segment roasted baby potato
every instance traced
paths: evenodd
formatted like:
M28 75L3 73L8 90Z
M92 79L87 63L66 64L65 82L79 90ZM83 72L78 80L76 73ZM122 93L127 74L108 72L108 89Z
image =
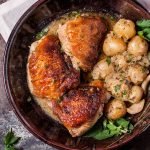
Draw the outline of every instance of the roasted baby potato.
M133 37L133 35L134 37L136 33L135 26L134 22L130 20L124 19L120 19L114 26L113 30L118 37L122 37L126 40L127 40Z
M107 118L110 119L115 120L122 117L126 114L127 110L125 103L121 100L119 99L114 99L110 101L109 101L107 105L106 106L105 113Z
M143 95L143 90L140 86L136 86L136 85L132 87L131 92L129 98L131 103L136 103L140 101Z
M129 53L134 55L135 56L141 56L145 54L147 54L148 49L148 45L147 41L140 37L140 36L136 36L132 38L128 45L127 49Z
M131 81L132 82L136 85L137 85L141 84L146 77L147 76L147 72L144 70L146 69L141 66L137 64L138 65L130 66L128 70L128 75Z
M123 52L126 51L126 44L123 39L118 37L112 32L109 34L108 34L104 42L103 47L103 51L105 54L105 55L109 56L113 56Z

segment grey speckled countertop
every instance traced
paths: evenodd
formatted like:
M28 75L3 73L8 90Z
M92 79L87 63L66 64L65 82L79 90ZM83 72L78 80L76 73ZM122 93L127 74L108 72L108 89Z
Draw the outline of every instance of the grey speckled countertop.
M2 70L3 60L3 55L5 46L5 42L1 36L0 34L0 150L2 150L4 149L3 144L3 138L7 131L11 128L14 130L17 135L21 137L21 140L18 145L17 145L19 149L24 150L56 150L56 149L51 147L46 144L45 144L39 140L27 131L17 118L14 113L12 109L12 108L8 102L4 89ZM150 128L143 133L143 134L136 138L132 141L126 145L121 148L121 150L141 150L141 149L145 150L149 150L150 148ZM0 0L0 4L6 1L7 0ZM150 4L150 0L144 0L149 4Z

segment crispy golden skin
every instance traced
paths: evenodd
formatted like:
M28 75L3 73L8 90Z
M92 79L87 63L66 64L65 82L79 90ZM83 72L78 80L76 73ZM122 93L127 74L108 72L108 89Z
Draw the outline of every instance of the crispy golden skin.
M103 20L99 17L79 17L72 20L70 20L63 25L59 27L58 31L58 35L63 47L64 51L69 55L74 57L77 65L82 69L85 71L90 71L96 62L98 57L99 48L100 42L104 34L107 30L106 26Z
M106 91L98 88L96 87L92 87L89 86L85 87L80 87L80 88L69 91L61 100L61 102L59 103L54 102L53 107L54 114L57 115L60 120L63 124L69 131L70 133L73 137L81 135L84 133L95 124L95 123L101 116L103 112L103 108L105 100L108 98L107 95Z
M51 35L44 37L38 44L36 48L30 55L28 61L28 70L32 86L32 92L35 96L40 98L57 99L64 94L64 92L75 87L79 84L79 77L80 75L78 71L73 68L70 60L67 56L63 55L60 51L60 47L58 38L52 35Z

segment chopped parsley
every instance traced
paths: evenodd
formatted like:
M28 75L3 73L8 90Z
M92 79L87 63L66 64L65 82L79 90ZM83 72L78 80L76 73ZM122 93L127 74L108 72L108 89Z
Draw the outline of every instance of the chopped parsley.
M116 19L114 18L116 17L112 16L109 18L113 21Z
M127 95L127 91L125 90L122 92L122 96L126 96Z
M111 57L107 57L106 60L107 64L110 65L111 61Z
M122 85L116 85L114 88L116 93L117 92L120 90L121 86Z
M132 54L129 54L128 57L127 63L128 61L128 63L131 62L133 57L132 58Z
M122 79L121 78L120 83L123 83L124 79Z
M77 17L81 16L81 13L77 11L73 11L67 15L69 16L67 17Z
M40 40L42 37L48 33L49 29L48 27L45 27L41 32L37 33L36 38L36 40Z

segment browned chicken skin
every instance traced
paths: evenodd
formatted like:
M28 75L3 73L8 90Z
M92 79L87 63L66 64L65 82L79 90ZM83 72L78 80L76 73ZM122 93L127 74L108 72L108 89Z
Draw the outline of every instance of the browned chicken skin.
M28 70L32 85L32 93L37 97L42 98L57 99L61 96L68 90L78 86L79 82L79 77L80 75L78 71L73 68L70 59L66 56L63 55L60 51L60 47L58 38L52 35L51 35L44 37L39 43L34 51L30 54L28 62Z
M73 59L71 60L76 61L76 66L77 66L85 71L90 71L96 62L98 57L99 47L100 42L104 34L107 30L106 25L105 25L103 20L99 17L79 17L72 20L70 20L63 25L59 27L58 31L58 35L61 42L64 50L67 54L73 58Z
M57 120L65 126L73 137L79 136L83 134L92 127L101 116L102 116L104 104L111 96L103 89L103 85L101 82L97 81L77 87L80 82L80 73L76 69L80 68L85 71L90 71L93 67L97 60L99 51L99 45L101 40L103 36L106 31L106 27L103 21L100 17L79 17L72 20L67 21L64 25L60 26L58 30L58 34L59 38L53 35L48 35L40 40L36 42L36 47L34 50L31 45L27 68L29 88L30 88L32 94L37 98L40 103L44 101L46 105L49 109L49 115L56 120ZM59 39L61 41L65 54L60 51ZM49 103L47 106L47 102Z
M95 123L101 116L103 112L103 108L105 101L109 98L106 91L95 87L86 86L88 87L83 87L76 89L70 91L64 96L59 104L55 102L53 106L54 114L58 116L58 117L66 128L68 129L70 133L73 137L81 135L84 133L95 124Z

